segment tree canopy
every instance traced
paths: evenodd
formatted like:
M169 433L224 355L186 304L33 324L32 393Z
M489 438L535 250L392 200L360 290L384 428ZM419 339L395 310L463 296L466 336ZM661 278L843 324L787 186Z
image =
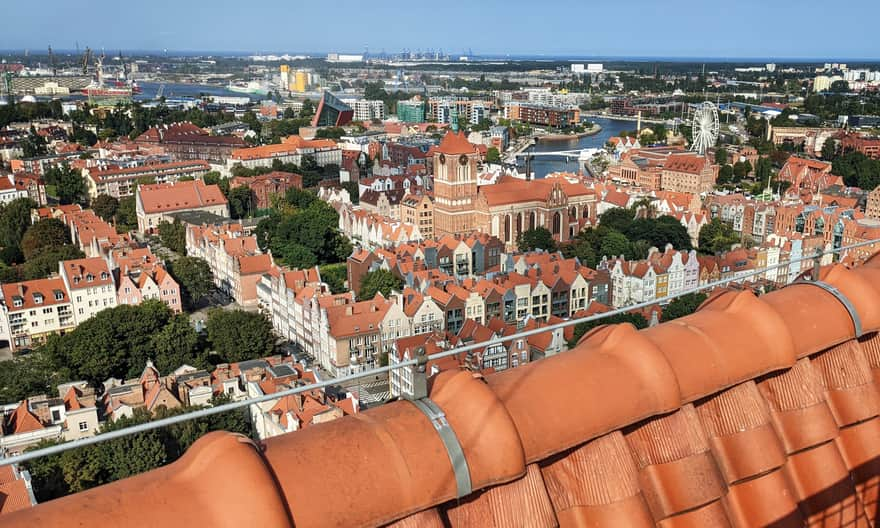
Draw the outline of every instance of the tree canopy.
M173 222L161 221L158 227L160 240L164 246L181 255L185 255L186 249L186 229L184 224L178 221Z
M274 352L275 337L272 331L272 325L262 314L240 310L213 309L209 313L206 325L208 342L213 350L223 362L236 362L268 356Z
M400 291L403 287L403 281L387 270L378 269L367 273L361 278L361 286L358 295L358 299L363 300L368 300L374 298L377 292L381 293L386 297L390 294L392 290Z
M236 219L250 217L255 213L256 205L256 200L253 192L248 186L240 186L229 190L227 198L229 203L231 216Z
M29 227L22 237L21 244L21 249L23 254L26 259L31 259L46 250L50 250L70 243L69 231L62 221L55 218L49 218L40 220Z
M680 296L676 298L663 308L662 315L662 319L664 322L688 315L695 312L700 305L707 299L707 295L703 293L691 293Z
M517 246L520 251L530 251L540 249L547 251L556 251L557 245L552 236L551 232L546 228L539 226L534 229L524 230L517 238Z
M165 304L158 300L147 300L139 305L123 305L102 310L63 336L51 335L42 349L56 364L69 369L75 379L84 379L96 385L110 377L124 379L138 376L142 371L148 359L156 359L156 338L171 321L173 314ZM193 357L184 362L198 365L199 358Z
M94 213L109 223L115 216L120 205L119 200L111 196L104 194L100 194L91 202L91 207Z
M99 445L90 445L69 450L59 454L42 457L26 462L25 466L31 474L34 491L39 503L81 491L122 478L150 470L177 459L201 436L211 431L222 430L250 436L254 433L242 411L236 410L217 414L105 442ZM131 417L122 417L113 422L107 422L98 433L101 434L151 421L193 411L195 407L181 407L170 409L159 407L153 417L143 408L136 409ZM228 397L221 395L211 400L212 405L221 405L228 402ZM27 450L44 448L59 443L45 440Z
M301 268L322 264L342 262L351 254L352 246L338 230L339 215L336 211L309 191L289 189L286 200L295 208L289 211L276 211L260 221L255 232L259 246L264 251L271 249L273 256L287 265Z
M740 238L733 230L731 226L723 222L719 218L715 218L702 227L699 234L699 248L700 252L708 254L717 254L729 250L732 245L740 242Z
M180 287L184 305L191 309L198 305L214 287L212 273L208 264L203 258L183 256L168 264L168 271Z
M31 225L31 210L36 207L36 203L32 200L28 198L19 198L8 203L0 209L0 246L19 248L23 235Z
M46 170L44 177L47 184L55 186L58 199L61 204L85 203L88 196L88 189L84 178L83 178L79 169L72 168L66 164L53 166Z

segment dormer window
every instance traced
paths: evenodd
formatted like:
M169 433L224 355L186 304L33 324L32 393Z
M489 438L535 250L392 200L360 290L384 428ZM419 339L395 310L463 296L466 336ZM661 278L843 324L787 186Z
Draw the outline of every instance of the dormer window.
M54 296L56 301L59 301L63 300L63 296L64 296L63 292L59 290L55 290L54 292Z
M93 282L94 280L94 276L90 273L89 273L86 278L87 278L87 282Z
M80 278L79 276L75 276L73 280L74 284L78 284L80 282Z
M20 307L23 305L23 301L22 297L17 296L13 296L13 303L14 307Z
M107 272L102 271L100 277L101 275L101 280L105 280L109 277L108 276Z
M34 292L33 297L35 304L42 304L44 298L42 294L40 293L35 293Z

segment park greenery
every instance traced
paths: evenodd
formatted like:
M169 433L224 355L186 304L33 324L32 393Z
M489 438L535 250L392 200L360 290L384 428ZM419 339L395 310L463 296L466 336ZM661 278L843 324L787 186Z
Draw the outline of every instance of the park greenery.
M367 273L362 277L360 289L358 293L358 299L363 300L368 300L374 298L377 292L386 297L393 291L401 291L403 287L403 281L388 270L378 269Z
M148 359L152 361L160 372L167 373L185 364L206 369L218 364L258 358L273 354L275 338L270 324L262 314L237 310L214 309L208 313L206 324L207 332L201 335L191 326L188 314L176 314L161 301L152 299L137 305L122 305L103 310L64 335L53 335L32 353L2 364L4 401L16 401L33 394L54 392L51 382L82 378L96 387L108 378L129 379L139 376ZM45 370L46 374L36 376L31 372L35 365ZM50 371L59 374L57 379L49 376Z
M172 277L179 285L183 303L189 309L193 309L199 306L202 302L213 289L213 275L207 262L202 258L185 256L168 263L168 271Z
M722 221L718 218L713 218L710 222L706 224L701 228L698 239L700 252L706 254L718 254L729 250L733 245L741 242L741 238L736 233L730 225Z
M662 250L670 243L676 250L689 250L693 248L687 231L681 223L671 216L663 215L653 217L650 205L637 204L630 208L615 208L605 211L599 218L599 225L582 230L569 244L563 246L562 251L566 257L578 257L584 265L595 268L603 257L614 258L622 256L629 260L637 260L647 258L650 247L655 247ZM636 217L644 212L648 215Z
M524 230L517 238L517 246L520 251L531 251L539 249L546 251L555 251L557 247L556 241L552 238L552 233L546 228L539 226L534 229Z
M338 230L339 217L336 211L310 191L292 188L286 193L284 205L273 210L258 223L255 234L260 249L265 252L271 250L273 257L288 266L302 269L316 265L342 262L351 254L352 248L351 244Z
M58 273L58 261L83 258L84 254L71 242L68 230L59 219L42 219L31 225L31 207L35 205L30 199L17 199L0 208L0 254L0 282L12 282L45 278L54 273Z
M847 152L833 159L832 166L832 173L841 176L846 186L858 187L870 191L880 186L880 160L872 159L859 152Z
M178 221L171 222L163 221L158 224L159 238L164 246L181 255L185 255L186 249L186 225Z

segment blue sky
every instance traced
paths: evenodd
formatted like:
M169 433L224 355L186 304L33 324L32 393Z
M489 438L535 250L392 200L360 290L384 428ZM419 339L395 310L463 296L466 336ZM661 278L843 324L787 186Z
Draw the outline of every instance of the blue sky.
M56 49L74 49L77 40L81 47L112 50L220 50L249 52L272 51L336 51L361 52L368 46L370 51L439 48L454 54L470 48L475 54L564 55L612 57L740 57L880 59L880 39L876 34L880 11L879 0L828 1L806 0L705 0L701 1L661 0L592 1L446 0L439 2L371 0L312 0L171 0L45 0L41 1L3 0L3 27L0 49L44 49L50 44Z

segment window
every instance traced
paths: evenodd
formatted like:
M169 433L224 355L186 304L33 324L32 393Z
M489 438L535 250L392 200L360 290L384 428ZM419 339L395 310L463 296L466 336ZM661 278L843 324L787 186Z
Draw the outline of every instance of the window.
M57 422L61 420L60 414L60 410L52 410L51 412L52 420L53 422Z
M63 292L59 291L56 291L54 292L55 300L59 301L63 300Z
M84 309L83 308L79 308L78 312L79 314L83 314L84 313Z
M23 304L23 300L19 297L15 297L13 301L14 308L15 307L21 307Z
M227 387L227 392L226 390L227 395L231 395L234 394L234 387L230 386L231 387Z
M86 421L82 421L78 423L79 431L82 432L87 431L88 429L88 424Z

